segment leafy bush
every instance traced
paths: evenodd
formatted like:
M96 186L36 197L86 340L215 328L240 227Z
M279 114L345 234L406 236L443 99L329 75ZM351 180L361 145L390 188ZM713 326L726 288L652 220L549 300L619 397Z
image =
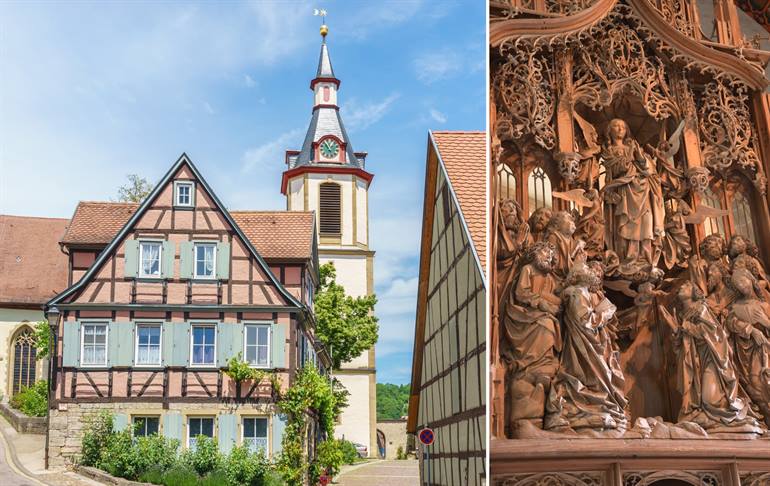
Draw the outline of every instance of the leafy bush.
M403 460L407 459L407 455L404 451L404 450L402 446L398 446L396 455L396 459L399 460Z
M245 446L240 446L232 449L230 453L223 461L223 469L226 475L228 484L234 485L255 486L261 486L264 482L264 478L270 471L270 464L263 453L253 453Z
M97 468L107 471L114 476L129 479L135 479L141 470L137 468L137 460L135 449L132 444L133 440L132 434L130 428L119 432L110 433L105 448L101 450L100 458L96 464Z
M315 483L323 472L325 472L333 477L338 474L341 466L344 460L343 448L340 440L332 439L328 439L318 444L316 452L317 456L311 468L311 483Z
M148 470L155 467L164 470L171 468L177 462L177 452L179 445L179 441L175 439L171 439L155 434L148 437L140 437L135 440L134 449L136 468L139 472Z
M46 416L48 411L48 383L45 379L35 383L30 387L22 386L20 391L12 397L10 402L11 406L19 410L23 413L29 416L40 417Z
M356 449L355 445L351 442L347 440L340 440L341 448L343 456L344 463L349 464L353 464L357 462L360 458Z
M183 464L179 463L164 473L162 477L162 482L158 483L166 486L197 486L199 482L198 474L191 468Z
M242 354L239 352L238 354L230 359L227 364L228 368L225 373L237 383L240 383L246 380L261 380L264 374L262 371L252 368L249 363L242 359Z
M53 343L51 339L51 330L48 321L44 320L45 321L40 321L35 324L34 333L36 352L36 358L41 359L49 356Z
M112 414L106 411L102 411L101 413L87 417L84 425L81 450L81 464L88 466L96 466L100 459L102 451L105 450L113 432L113 418Z
M201 476L203 476L217 469L223 460L218 448L216 440L205 436L200 435L196 437L195 448L186 450L181 459L183 463L190 467Z

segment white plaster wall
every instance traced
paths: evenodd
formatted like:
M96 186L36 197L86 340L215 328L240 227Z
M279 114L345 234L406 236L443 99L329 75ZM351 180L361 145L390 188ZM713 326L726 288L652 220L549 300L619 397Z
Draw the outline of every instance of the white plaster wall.
M368 216L367 205L368 201L367 194L366 182L357 178L356 183L356 193L357 203L356 210L357 214L356 229L356 241L361 244L368 245Z
M289 184L287 201L288 205L287 209L293 211L300 211L305 210L304 205L303 178L302 176L290 180Z
M9 371L11 343L10 341L13 335L24 323L28 323L32 328L39 321L44 320L44 315L42 311L15 309L6 309L0 308L0 393L5 401L10 398L9 395L10 391L8 385ZM38 360L36 372L36 380L47 379L45 375L46 368L40 360Z
M350 441L366 445L370 448L369 453L372 454L370 437L369 376L364 374L360 375L348 375L336 374L335 376L350 393L349 400L349 406L343 411L341 422L335 427L335 434L337 438L344 438Z
M319 256L319 260L322 265L333 260L335 267L337 276L336 281L345 288L346 294L355 297L367 295L367 268L365 255L324 255L322 249Z
M315 85L315 94L314 99L315 105L326 104L337 105L337 89L335 84L331 82L322 82ZM328 101L324 101L323 96L323 87L329 87L329 97Z

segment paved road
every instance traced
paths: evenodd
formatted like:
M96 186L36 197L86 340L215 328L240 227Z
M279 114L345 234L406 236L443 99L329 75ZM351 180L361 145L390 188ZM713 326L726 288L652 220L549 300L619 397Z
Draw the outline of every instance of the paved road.
M0 440L0 483L4 486L39 486L41 483L31 480L26 477L18 475L6 462L6 455L5 444L3 440Z
M389 461L378 461L358 467L355 467L343 472L340 476L337 484L340 486L419 486L419 478L418 461L414 460L393 460Z

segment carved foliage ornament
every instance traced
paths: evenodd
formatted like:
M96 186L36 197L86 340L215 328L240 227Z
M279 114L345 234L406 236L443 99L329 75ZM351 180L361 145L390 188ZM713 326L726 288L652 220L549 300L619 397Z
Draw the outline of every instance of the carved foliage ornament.
M494 80L498 101L502 105L498 111L498 122L497 135L503 141L522 138L530 134L537 144L547 149L555 148L556 135L551 122L555 111L555 98L553 90L553 77L548 63L537 50L513 49L506 52L506 61L499 68Z
M699 112L702 154L706 165L718 171L723 171L736 164L744 170L755 170L759 164L757 154L754 147L751 118L748 106L747 88L741 84L734 83L729 86L722 80L716 80L706 84L701 100Z
M556 472L552 473L518 474L495 476L494 486L601 486L603 473L599 472L567 473L568 472Z
M693 472L695 473L680 471L660 471L656 472L636 472L624 473L623 482L623 486L645 486L652 485L659 481L667 479L675 479L696 486L721 486L722 484L719 473L711 472Z

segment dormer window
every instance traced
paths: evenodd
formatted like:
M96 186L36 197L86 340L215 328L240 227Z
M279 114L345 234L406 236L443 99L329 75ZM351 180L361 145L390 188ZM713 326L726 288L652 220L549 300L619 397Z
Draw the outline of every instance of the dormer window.
M174 186L174 205L177 207L194 207L194 183L190 181L175 181Z

